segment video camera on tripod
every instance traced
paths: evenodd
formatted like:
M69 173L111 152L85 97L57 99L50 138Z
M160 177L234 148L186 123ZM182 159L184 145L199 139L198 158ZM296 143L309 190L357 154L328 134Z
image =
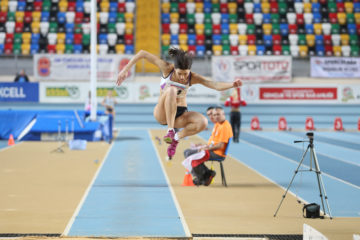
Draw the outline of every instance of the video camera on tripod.
M304 160L307 152L310 150L310 165L308 170L300 170L303 171L313 171L312 166L312 162L314 161L315 172L317 177L317 181L321 199L323 212L326 216L324 201L325 198L325 201L330 219L332 219L332 217L324 185L322 180L321 173L317 157L315 152L314 145L314 133L312 132L307 132L306 135L308 138L308 140L295 140L294 143L306 142L310 142L309 143L305 151L302 156L302 158L286 190L274 215L275 218L277 214L283 201L290 187ZM323 195L324 192L324 197Z

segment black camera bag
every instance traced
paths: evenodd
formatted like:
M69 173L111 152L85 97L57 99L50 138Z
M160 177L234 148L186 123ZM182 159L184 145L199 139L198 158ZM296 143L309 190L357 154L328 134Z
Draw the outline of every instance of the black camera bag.
M303 216L306 218L320 218L320 205L319 205L315 203L312 203L304 205L303 210Z

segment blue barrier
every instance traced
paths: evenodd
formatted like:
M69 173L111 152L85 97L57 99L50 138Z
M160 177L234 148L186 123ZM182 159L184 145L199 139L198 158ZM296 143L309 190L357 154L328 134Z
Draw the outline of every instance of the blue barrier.
M0 102L39 102L39 84L37 83L0 83Z
M112 116L105 115L102 111L98 111L97 115L98 121L90 122L92 121L85 121L86 111L63 110L59 111L43 110L4 110L0 112L0 139L8 139L10 134L13 134L14 138L18 138L25 128L29 125L32 120L36 120L34 124L23 137L22 140L41 140L42 134L47 133L55 134L59 131L63 134L66 132L74 134L74 139L84 139L90 141L96 141L100 140L111 141L112 137Z

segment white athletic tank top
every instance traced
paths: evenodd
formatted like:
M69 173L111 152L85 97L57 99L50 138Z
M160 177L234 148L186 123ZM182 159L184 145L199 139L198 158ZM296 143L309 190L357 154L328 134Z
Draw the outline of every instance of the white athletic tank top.
M167 86L175 86L178 90L177 94L177 98L181 98L185 97L188 89L191 85L191 71L189 75L187 84L182 84L171 80L171 77L174 71L173 69L170 74L165 78L162 75L160 84L161 90L165 90Z

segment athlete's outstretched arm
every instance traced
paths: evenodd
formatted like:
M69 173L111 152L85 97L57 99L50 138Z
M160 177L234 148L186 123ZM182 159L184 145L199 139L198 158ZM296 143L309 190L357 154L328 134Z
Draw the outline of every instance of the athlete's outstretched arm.
M167 75L172 69L172 64L169 63L163 60L159 57L144 50L140 50L128 63L119 73L118 75L116 84L119 85L127 78L129 70L130 70L132 66L136 64L139 60L144 59L145 59L151 63L159 67L161 71L162 72Z
M218 82L212 81L207 79L201 75L194 73L192 73L192 79L191 77L192 84L201 84L209 88L221 91L242 86L242 83L240 79L237 79L233 82Z

